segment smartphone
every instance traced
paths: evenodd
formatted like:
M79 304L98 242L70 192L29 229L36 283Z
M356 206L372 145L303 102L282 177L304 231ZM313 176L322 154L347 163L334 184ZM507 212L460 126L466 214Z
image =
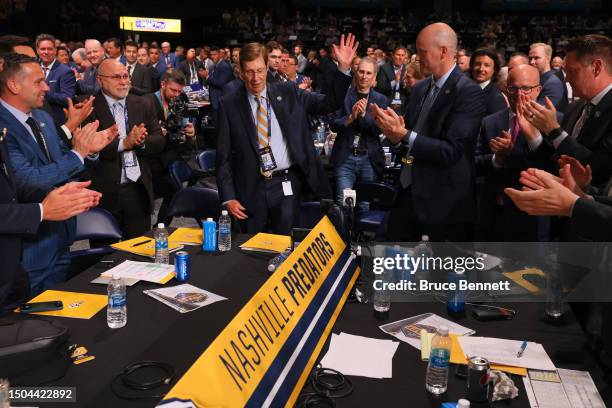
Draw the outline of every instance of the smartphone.
M38 302L23 304L20 308L20 313L30 313L50 311L59 310L63 310L63 305L62 301L49 301L47 302Z
M513 319L515 315L514 311L506 309L495 309L491 308L475 307L472 313L474 318L480 321L508 320Z

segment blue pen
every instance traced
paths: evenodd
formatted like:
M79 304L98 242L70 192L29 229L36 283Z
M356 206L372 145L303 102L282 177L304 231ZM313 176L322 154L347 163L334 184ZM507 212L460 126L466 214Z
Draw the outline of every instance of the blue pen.
M523 357L522 356L527 346L527 341L523 341L521 345L520 349L517 354L517 358Z

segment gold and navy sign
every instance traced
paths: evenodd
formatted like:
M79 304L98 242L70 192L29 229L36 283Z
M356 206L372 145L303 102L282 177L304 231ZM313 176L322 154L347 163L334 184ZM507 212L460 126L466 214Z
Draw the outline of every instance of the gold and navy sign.
M328 218L324 217L287 259L265 283L190 368L167 395L161 406L174 402L190 400L198 407L264 407L293 406L359 273L354 257L344 243Z

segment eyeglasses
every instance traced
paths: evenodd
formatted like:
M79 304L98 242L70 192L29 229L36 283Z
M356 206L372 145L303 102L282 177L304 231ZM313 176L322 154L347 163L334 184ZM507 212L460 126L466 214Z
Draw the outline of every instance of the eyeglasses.
M524 87L508 86L506 91L510 94L516 94L520 91L519 90L523 93L527 94L531 93L533 89L537 88L540 85L537 85L533 86L522 86Z
M247 70L243 71L243 74L248 77L261 76L265 75L267 73L267 69L258 69L256 70Z
M129 80L130 78L128 74L124 74L120 75L119 74L115 75L104 75L98 74L99 77L102 77L109 78L116 81L124 80Z

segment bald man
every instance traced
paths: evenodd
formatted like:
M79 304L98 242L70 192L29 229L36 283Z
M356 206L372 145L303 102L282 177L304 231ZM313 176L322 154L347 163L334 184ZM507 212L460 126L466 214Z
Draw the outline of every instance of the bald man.
M88 61L90 65L83 73L83 77L77 81L77 95L87 96L96 94L100 88L96 78L98 67L105 57L103 45L98 40L92 39L85 40L85 49Z
M149 230L151 226L150 214L153 207L153 189L151 171L144 157L161 152L165 144L154 107L150 101L140 96L130 94L130 81L126 66L115 60L107 59L100 64L97 74L97 80L100 90L96 95L89 121L98 120L103 130L116 124L119 130L119 137L101 151L97 165L91 168L92 187L103 194L99 205L113 213L119 224L125 238L137 237Z
M537 148L542 135L525 117L523 110L526 103L537 100L541 91L539 70L531 65L522 64L514 67L508 72L507 91L510 107L485 117L482 122L476 153L477 174L484 177L484 181L479 190L480 206L476 240L480 241L497 242L506 241L535 242L548 235L547 224L536 217L531 217L517 208L508 196L501 193L505 187L520 188L520 172L530 167L552 170L554 165L549 153Z
M417 37L416 46L421 70L427 77L412 88L405 117L399 117L390 109L382 110L376 104L372 107L377 123L391 143L402 145L402 167L398 194L389 218L388 239L400 241L419 241L425 233L434 241L454 240L459 241L471 240L471 230L476 217L474 151L481 120L485 111L482 89L462 73L455 63L457 48L457 36L451 27L443 23L435 23L424 28Z

